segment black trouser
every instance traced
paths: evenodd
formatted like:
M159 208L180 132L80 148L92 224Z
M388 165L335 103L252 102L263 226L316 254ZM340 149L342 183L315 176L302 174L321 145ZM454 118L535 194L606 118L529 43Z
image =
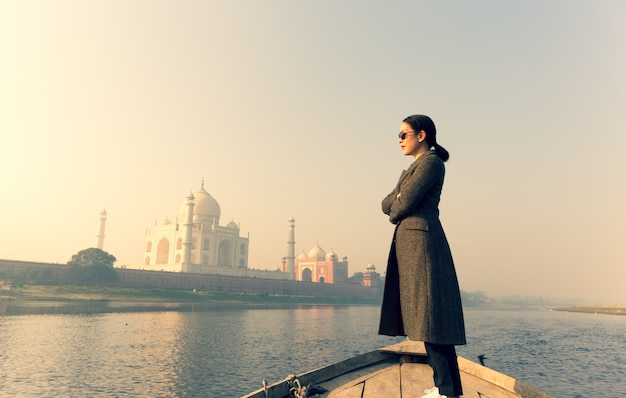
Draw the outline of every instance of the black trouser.
M433 369L435 386L439 388L439 394L447 396L458 396L462 395L462 388L456 353L454 345L436 344L425 342L425 346L428 357L428 363Z

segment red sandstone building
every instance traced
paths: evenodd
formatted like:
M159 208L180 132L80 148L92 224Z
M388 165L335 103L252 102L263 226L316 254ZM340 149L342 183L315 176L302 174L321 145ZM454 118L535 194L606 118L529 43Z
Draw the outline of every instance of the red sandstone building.
M367 272L363 273L362 285L368 287L379 287L381 279L380 278L380 274L376 272L376 268L373 264L369 264L367 268L366 267Z
M295 260L294 269L295 277L297 281L324 283L329 283L333 284L346 282L348 279L348 264L347 257L344 255L340 261L337 255L331 250L327 253L317 244L307 253L303 251ZM287 263L284 257L282 265L283 273L287 268Z

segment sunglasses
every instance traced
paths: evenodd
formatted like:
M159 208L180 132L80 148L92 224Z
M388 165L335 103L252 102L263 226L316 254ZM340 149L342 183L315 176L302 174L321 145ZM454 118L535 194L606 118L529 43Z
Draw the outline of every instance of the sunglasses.
M415 132L414 131L410 131L408 132L401 132L398 134L398 138L399 136L400 140L404 140L406 137L406 135L411 133L415 134Z

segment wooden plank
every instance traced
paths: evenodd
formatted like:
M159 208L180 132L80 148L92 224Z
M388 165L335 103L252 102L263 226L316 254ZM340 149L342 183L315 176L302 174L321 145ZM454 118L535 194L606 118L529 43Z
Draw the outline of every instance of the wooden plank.
M416 363L406 363L401 365L401 391L403 397L420 397L424 395L425 391L433 387L434 384L432 368L428 365Z
M510 397L525 398L553 398L555 397L527 384L501 373L468 360L462 357L458 357L458 360L464 392L465 396L479 396L485 398L499 397L506 398Z
M405 340L405 341L398 343L379 349L379 351L384 352L389 352L397 354L420 355L426 355L425 347L423 342L417 341Z
M379 362L356 370L351 372L331 379L318 384L330 391L334 391L364 382L367 379L371 377L376 373L390 366L397 364L398 363L391 360ZM326 397L325 395L321 395L321 397Z
M328 397L329 398L362 398L363 394L364 383L360 383L343 390L331 393Z
M477 364L462 357L457 357L459 368L462 372L475 376L480 379L487 381L508 391L514 391L515 379L486 367Z
M319 384L325 381L333 378L353 371L388 359L394 357L394 354L377 351L379 350L370 352L351 358L345 360L338 363L319 368L310 372L305 373L298 376L299 381L302 385L315 384Z
M382 373L387 371L391 367L395 367L399 365L396 363L391 364L387 363L383 367L373 371L370 367L362 369L366 373L359 377L351 379L338 387L334 388L329 395L328 398L335 397L335 394L341 393L344 390L351 388L356 385L360 384L364 385L367 381L377 376ZM346 375L346 377L351 377L352 375L351 373L350 375Z
M362 368L393 358L395 355L391 353L380 352L378 349L370 352L353 357L340 362L323 367L296 376L301 385L318 384L331 379L356 370ZM272 384L268 388L268 398L282 398L288 396L288 389L286 381L280 381ZM265 398L265 393L262 388L241 397L242 398Z
M383 397L390 398L401 398L400 389L400 365L394 365L380 372L375 376L367 380L366 380L363 392L363 398L379 398Z
M470 397L493 398L520 398L522 396L513 392L472 375L462 372L461 373L461 379L464 396Z

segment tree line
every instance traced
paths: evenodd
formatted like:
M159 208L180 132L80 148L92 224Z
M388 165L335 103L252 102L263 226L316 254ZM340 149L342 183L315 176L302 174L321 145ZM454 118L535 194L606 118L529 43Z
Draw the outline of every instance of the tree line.
M72 285L101 286L113 284L118 281L118 275L113 266L116 261L114 256L98 248L88 248L73 255L66 265L59 269L49 268L34 268L20 271L0 270L0 278L11 280L14 286L18 286L26 283L40 285Z

